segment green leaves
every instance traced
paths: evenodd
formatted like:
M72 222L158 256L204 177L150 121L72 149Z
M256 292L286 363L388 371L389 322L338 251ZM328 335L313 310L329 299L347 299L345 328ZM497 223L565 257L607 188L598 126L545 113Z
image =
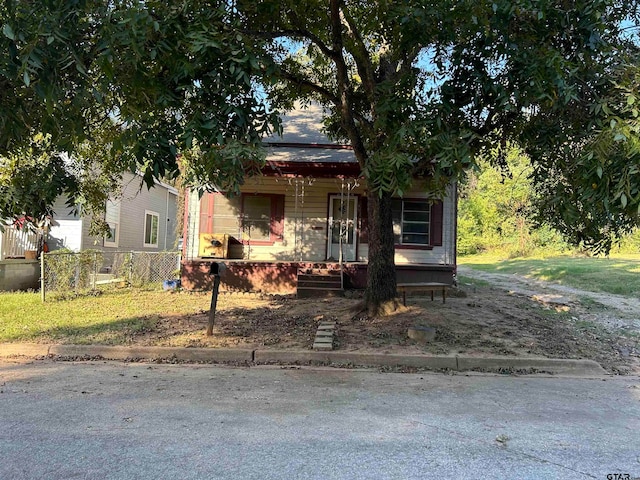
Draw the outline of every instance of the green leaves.
M337 13L318 0L203 1L193 0L144 2L85 0L78 2L14 2L11 16L2 9L0 47L0 154L9 155L27 147L36 133L46 133L52 151L87 156L86 144L94 142L102 165L108 170L141 170L148 185L163 176L172 177L178 173L176 154L198 149L191 163L191 180L211 189L216 182L233 190L262 160L253 150L263 136L279 128L273 109L289 109L297 102L319 101L329 112L325 123L332 136L350 141L371 187L383 196L406 191L416 176L440 194L449 181L463 178L481 153L515 142L527 151L535 167L534 179L539 195L539 212L575 241L606 245L609 237L636 223L640 199L638 171L640 122L637 105L639 52L637 32L622 25L638 26L638 0L579 0L565 4L499 0L488 2L337 2ZM496 158L496 166L504 166L504 159Z
M48 139L40 135L33 138L31 144L10 157L0 157L0 218L14 220L25 218L29 221L36 223L43 220L52 213L51 206L58 196L64 194L74 195L77 191L78 187L77 179L68 171L62 156L48 153L50 146Z
M260 101L255 77L268 63L255 41L247 42L228 13L228 3L187 0L180 2L151 0L144 2L86 0L82 2L17 2L10 20L5 12L0 19L4 41L0 45L4 52L0 57L0 81L5 88L0 94L0 155L12 155L29 145L34 135L42 133L47 136L52 154L65 150L74 158L89 156L98 162L97 170L110 172L141 171L149 188L158 179L175 177L178 173L177 154L197 145L204 153L233 141L249 146L258 144L261 136L277 127L277 119ZM241 182L242 176L235 171L229 177ZM218 167L228 168L223 161Z
M3 30L2 30L5 37L9 38L11 40L15 40L15 35L13 31L13 30L9 24L4 24L3 26Z

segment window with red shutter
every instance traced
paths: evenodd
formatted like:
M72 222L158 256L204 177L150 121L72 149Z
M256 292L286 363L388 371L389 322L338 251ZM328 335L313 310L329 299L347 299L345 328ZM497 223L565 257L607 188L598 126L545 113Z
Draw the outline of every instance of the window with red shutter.
M276 194L242 194L242 211L241 215L242 221L243 241L247 241L256 244L272 244L283 240L284 228L284 204L285 196Z
M434 202L424 199L393 199L392 204L393 225L395 242L396 247L419 248L430 248L434 246L442 246L442 231L443 215L442 202L438 201Z
M213 233L213 219L214 193L204 193L200 200L200 214L199 233Z
M437 201L432 204L431 209L431 218L430 241L431 246L443 246L443 202Z
M282 241L284 233L284 211L285 195L272 195L272 209L271 228L271 232L274 237L274 241Z

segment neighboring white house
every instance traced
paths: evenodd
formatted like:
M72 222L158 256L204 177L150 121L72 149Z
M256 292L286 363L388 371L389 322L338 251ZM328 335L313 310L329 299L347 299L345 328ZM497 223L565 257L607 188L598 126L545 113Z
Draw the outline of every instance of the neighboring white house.
M177 188L159 182L150 190L141 185L139 176L126 173L122 186L122 191L115 196L116 202L107 202L105 219L111 227L111 238L95 237L89 234L91 218L73 213L62 196L53 205L54 213L46 240L49 250L68 249L76 252L88 249L101 250L105 252L116 251L154 251L172 250L176 249ZM4 232L0 231L0 260L23 258L40 248L38 235L26 229L19 230L7 223Z
M75 251L94 249L105 251L152 251L173 250L176 246L176 222L178 193L176 188L159 182L152 190L141 185L141 177L131 174L125 174L121 192L114 196L117 200L107 202L105 219L111 228L111 238L93 237L89 232L91 219L73 214L63 198L59 198L53 207L55 214L52 220L47 240L50 251L65 248Z

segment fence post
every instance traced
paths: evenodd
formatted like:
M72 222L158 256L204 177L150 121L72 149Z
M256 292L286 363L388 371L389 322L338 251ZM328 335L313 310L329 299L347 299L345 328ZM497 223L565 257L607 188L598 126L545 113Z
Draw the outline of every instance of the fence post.
M98 269L97 268L97 256L98 256L97 252L94 252L93 257L93 275L92 290L96 291L97 273Z
M41 266L40 270L41 276L40 280L41 296L41 300L44 304L46 298L45 287L45 252L41 252Z
M129 260L129 277L128 282L130 287L134 286L133 285L133 276L134 262L134 258L135 252L131 251L130 253Z
M81 259L80 254L74 254L75 265L74 284L74 291L76 294L79 293L81 274Z

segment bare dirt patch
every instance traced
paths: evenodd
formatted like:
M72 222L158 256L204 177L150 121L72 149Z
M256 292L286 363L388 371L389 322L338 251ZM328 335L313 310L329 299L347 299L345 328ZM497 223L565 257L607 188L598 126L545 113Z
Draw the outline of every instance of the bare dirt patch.
M448 298L446 303L417 296L407 297L407 306L386 317L370 318L363 313L357 313L359 298L298 299L291 297L264 297L252 294L226 294L219 297L213 337L204 336L208 315L206 311L187 316L169 316L152 319L146 331L131 332L129 340L131 344L200 347L310 349L319 321L331 320L337 321L337 351L384 352L400 354L459 354L485 356L513 356L565 358L585 358L597 361L608 371L614 373L640 373L640 336L634 331L606 329L601 325L583 319L593 314L588 305L545 305L527 296L484 285L466 285L456 296ZM436 328L436 340L424 346L408 338L407 329L415 325L427 325Z

